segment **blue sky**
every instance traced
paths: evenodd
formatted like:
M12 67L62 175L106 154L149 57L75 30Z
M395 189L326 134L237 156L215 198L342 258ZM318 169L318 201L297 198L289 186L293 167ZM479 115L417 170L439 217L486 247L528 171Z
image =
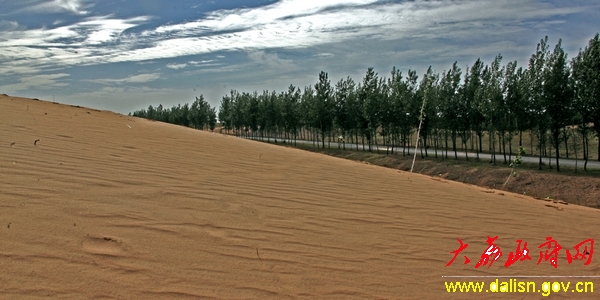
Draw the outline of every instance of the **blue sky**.
M311 0L196 1L192 0L113 0L97 1L75 0L0 0L0 93L51 100L54 96L57 102L80 105L126 113L160 103L167 106L189 102L201 94L215 107L232 88L239 91L286 90L290 84L302 87L315 83L321 70L328 72L332 83L348 76L359 82L369 66L387 78L394 65L405 73L409 69L417 70L420 77L430 64L438 73L449 69L455 60L463 71L480 56L488 64L501 52L504 64L514 60L525 67L539 40L548 34L551 50L561 37L570 59L600 30L600 1L594 0L445 0L441 1Z

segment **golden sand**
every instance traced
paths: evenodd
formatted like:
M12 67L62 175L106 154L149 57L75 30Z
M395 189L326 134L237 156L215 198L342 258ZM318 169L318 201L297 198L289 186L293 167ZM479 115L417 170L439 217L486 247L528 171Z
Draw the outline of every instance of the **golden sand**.
M0 96L0 299L440 299L544 299L540 293L447 294L443 281L472 280L490 282L496 278L445 278L441 276L529 276L600 275L597 257L586 267L581 259L568 264L564 248L559 254L558 269L543 259L539 266L540 246L549 235L568 249L587 238L600 238L600 212L594 209L542 201L521 196L354 162L298 150L101 111L9 96ZM600 291L600 278L518 278L517 281L571 281L570 292L552 293L555 298L594 299ZM496 243L504 255L491 266L474 267L488 247L487 236L498 236ZM504 267L510 252L516 252L518 238L528 243L531 259ZM596 282L596 293L571 293L577 280ZM450 267L445 267L459 246L458 238L469 245ZM466 255L471 263L464 265Z

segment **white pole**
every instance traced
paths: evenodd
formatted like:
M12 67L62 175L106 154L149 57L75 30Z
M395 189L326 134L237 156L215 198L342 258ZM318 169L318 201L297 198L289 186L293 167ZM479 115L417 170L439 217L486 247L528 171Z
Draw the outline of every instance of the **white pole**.
M416 159L418 146L420 138L420 132L422 124L424 110L426 102L427 92L428 91L425 91L423 101L419 119L420 119L419 127L418 130L417 135L417 139L415 145L415 151L411 168L411 173L413 172L414 166Z

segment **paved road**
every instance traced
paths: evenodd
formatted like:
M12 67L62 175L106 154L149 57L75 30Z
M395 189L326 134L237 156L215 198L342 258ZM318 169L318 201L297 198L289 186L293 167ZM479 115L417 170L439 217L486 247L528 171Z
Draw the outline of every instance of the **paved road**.
M584 161L580 160L561 158L559 162L561 166L575 167L577 163L578 168L583 169ZM346 143L345 145L346 149L351 149L368 150L368 144L363 148L362 144L354 144ZM524 156L521 161L535 164L539 163L539 157ZM587 166L588 169L600 169L600 162L589 160ZM378 147L380 152L384 153L388 147L384 146L378 146L372 145L373 151L377 151ZM491 160L492 154L480 153L479 155L480 159L484 159ZM504 159L503 154L495 154L497 163L502 163ZM270 138L270 142L272 143L276 140L280 143L285 142L289 143L294 141L292 140L286 140ZM313 141L301 140L295 140L299 144L313 144ZM326 148L329 143L332 148L338 148L338 145L343 146L336 142L326 143ZM477 158L477 153L468 152L468 158ZM435 156L435 150L430 148L427 152L429 156ZM465 158L465 152L457 151L459 158ZM394 147L394 151L398 153L402 152L402 147ZM448 153L449 158L454 158L454 151L449 150ZM267 138L256 137L247 139L262 140L267 141ZM547 165L550 162L548 157L542 159L543 163ZM405 149L409 154L414 152L414 147ZM555 165L556 159L552 158L551 165ZM441 155L442 151L438 149L438 155ZM418 151L419 155L421 151L420 148ZM509 158L507 154L507 161Z

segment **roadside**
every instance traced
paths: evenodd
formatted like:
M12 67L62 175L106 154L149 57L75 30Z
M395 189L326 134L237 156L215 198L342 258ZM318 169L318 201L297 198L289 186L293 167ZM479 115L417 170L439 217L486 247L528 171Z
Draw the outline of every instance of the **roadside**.
M560 173L546 169L541 171L537 171L537 164L523 163L516 171L518 176L511 176L512 169L506 165L499 164L495 166L485 161L477 161L473 159L467 161L463 158L458 160L450 159L445 160L432 158L423 158L417 156L414 172L444 179L500 190L526 195L550 202L559 203L563 202L596 208L600 208L600 170L593 170L583 173L580 166L580 172L575 174L573 168L565 166ZM386 167L409 172L412 164L413 156L403 156L399 154L387 155L360 151L320 148L305 144L298 144L295 148ZM291 145L279 143L278 145L291 147ZM504 184L509 176L508 184Z
M570 167L574 169L576 166L582 172L585 161L580 159L564 158L561 157L559 161L561 168ZM345 143L344 145L336 142L327 142L328 148L335 148L339 149L343 146L348 150L353 150L368 151L368 147L358 144ZM476 159L478 157L477 153L471 152L457 151L456 155L460 159L465 159L467 155L470 160ZM529 163L537 166L539 162L539 157L527 155L522 157L522 161L525 163ZM385 146L380 146L372 145L372 151L382 153L391 152L392 148ZM593 169L600 170L600 161L594 160L588 160L587 168L589 170ZM398 153L405 152L408 154L414 154L414 147L403 149L403 147L394 147L393 151ZM276 138L275 138L245 137L244 138L278 143ZM436 156L436 152L434 149L430 148L426 150L419 148L418 150L419 154L426 151L428 156L432 157ZM541 162L550 166L555 164L555 158L548 157L544 157ZM481 161L492 160L492 155L488 153L480 153L479 157ZM495 157L497 164L502 164L505 158L503 154L497 153ZM295 143L305 145L312 146L315 142L304 140L296 140ZM450 159L454 159L455 154L454 151L448 151L447 154ZM440 157L445 150L439 149L437 151L437 155ZM505 160L509 161L511 160L511 156L507 155ZM279 139L280 142L286 143L286 140ZM288 140L287 142L293 142ZM514 153L512 157L514 158Z

